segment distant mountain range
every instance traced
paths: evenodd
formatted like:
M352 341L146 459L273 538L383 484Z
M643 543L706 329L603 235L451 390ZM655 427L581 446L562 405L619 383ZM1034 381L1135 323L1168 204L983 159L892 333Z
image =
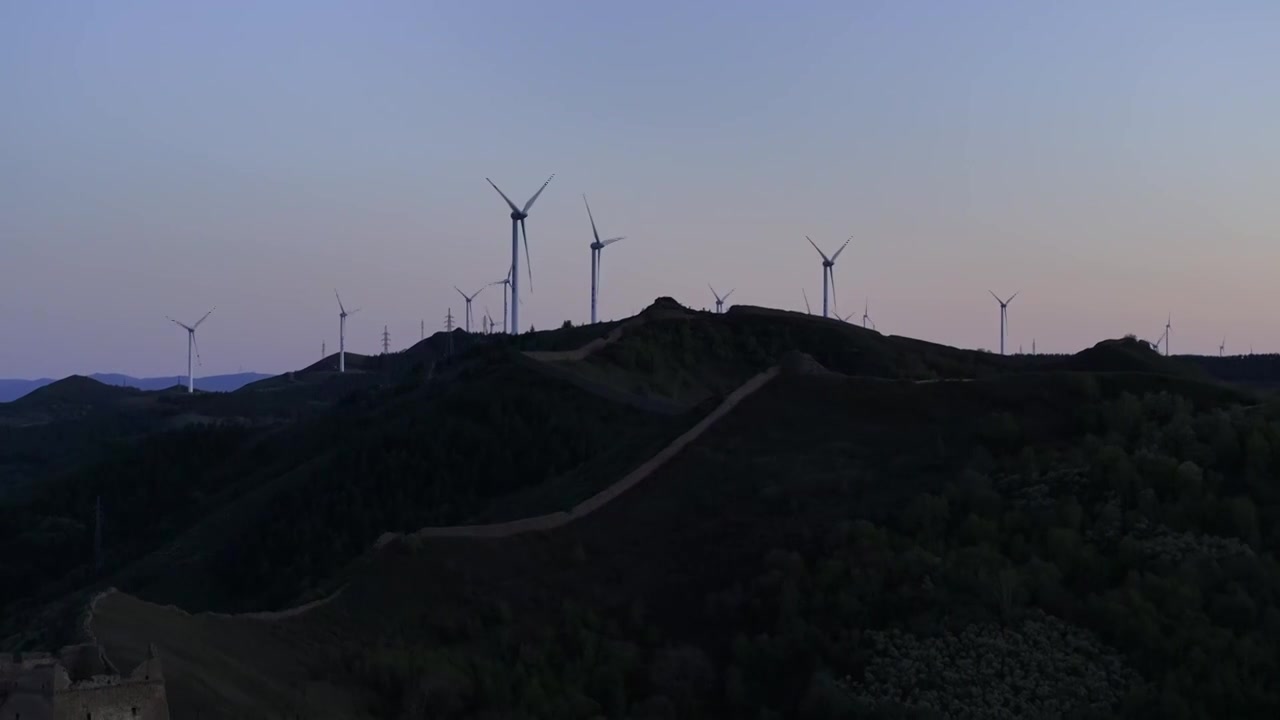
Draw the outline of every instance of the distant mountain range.
M131 387L148 391L165 389L177 385L186 385L186 376L174 376L139 378L115 373L99 373L87 376L106 385ZM215 392L228 392L236 390L244 385L273 376L265 374L250 372L202 377L195 379L195 387L200 390ZM0 402L9 402L21 397L41 387L51 384L55 380L50 378L32 379L0 379Z

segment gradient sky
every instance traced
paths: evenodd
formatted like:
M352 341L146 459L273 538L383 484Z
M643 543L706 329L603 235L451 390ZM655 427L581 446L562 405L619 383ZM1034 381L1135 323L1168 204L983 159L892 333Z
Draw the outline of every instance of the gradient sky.
M623 318L664 294L696 307L711 306L708 281L746 303L802 309L801 287L815 304L821 293L820 261L803 236L829 249L854 236L836 268L841 311L860 314L865 297L881 330L967 347L998 346L998 308L987 292L1023 292L1010 308L1010 347L1068 352L1128 332L1154 338L1172 311L1174 352L1247 351L1280 351L1275 311L1280 304L1280 2L782 2L689 0L636 3L538 2L222 2L0 2L0 377L29 377L115 371L147 376L185 372L185 336L164 315L191 321L217 306L199 334L204 374L301 368L337 346L336 286L360 313L348 321L348 348L375 353L385 323L398 349L441 327L447 308L463 309L453 284L469 290L505 275L511 250L507 210L486 175L520 203L557 173L528 220L534 278L521 323L543 328L588 318L590 232L580 193L587 192L602 232L629 236L604 252L601 316ZM475 303L501 315L501 292L491 287Z

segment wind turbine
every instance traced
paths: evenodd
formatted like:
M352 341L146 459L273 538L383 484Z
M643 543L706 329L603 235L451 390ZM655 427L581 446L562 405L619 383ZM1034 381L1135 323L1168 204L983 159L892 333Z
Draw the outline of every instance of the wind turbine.
M483 291L484 287L469 296L455 286L455 290L465 299L465 331L471 333L470 326L472 314L471 308L473 299Z
M194 386L192 362L193 352L198 363L199 357L198 347L195 337L196 330L214 310L210 309L202 318L192 325L189 326L171 317L165 316L170 320L184 329L188 332L188 362L187 385L189 394L194 392Z
M599 282L601 269L602 249L609 245L626 238L622 236L601 240L585 194L583 194L584 204L587 210L591 224L594 240L590 245L592 256L592 272L591 279L590 316L592 325L597 322L597 303Z
M724 302L729 298L736 288L730 290L722 297L716 292L712 286L708 285L709 288L715 297L716 298L715 302L716 314L722 314Z
M504 329L504 333L508 333L508 291L510 287L512 274L510 266L507 276L501 280L489 284L490 286L499 285L503 285L503 297L504 321L503 325Z
M811 315L812 313L810 307L809 301L807 299L807 292L802 287L802 296L803 294L806 309L806 313Z
M823 318L829 317L828 308L828 298L829 292L828 288L830 285L830 295L834 296L835 292L834 274L833 270L835 261L852 239L852 236L844 242L838 250L829 258L807 235L806 238L823 259ZM838 301L834 301L834 305L838 313Z
M1007 307L1017 295L1017 291L1006 300L1001 300L994 292L989 290L989 293L996 299L1000 306L1000 354L1005 355L1005 337L1007 329Z
M531 269L527 241L527 232L525 226L525 221L532 206L554 176L553 173L522 208L518 208L489 178L485 178L507 203L511 210L510 217L512 221L512 261L510 267L511 301L511 334L519 334L518 258L519 236L523 235L524 241L528 276L531 290L532 286Z
M1171 319L1171 312L1167 319L1164 336L1165 352L1167 358L1170 354L1170 341Z
M862 325L865 330L870 322L871 330L875 330L875 324L871 319L869 315L869 298L866 298L864 305L864 314L862 317Z
M359 312L358 308L349 313L347 312L336 289L335 294L340 307L340 338L339 369L340 373L345 373L345 321L348 316Z
M1219 347L1219 357L1223 357L1225 350L1225 337L1224 337Z

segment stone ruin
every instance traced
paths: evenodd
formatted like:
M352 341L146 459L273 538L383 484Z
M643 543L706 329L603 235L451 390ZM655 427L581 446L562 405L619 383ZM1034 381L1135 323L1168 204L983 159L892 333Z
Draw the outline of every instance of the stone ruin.
M0 720L169 720L169 713L161 664L153 645L149 648L148 657L127 675L120 674L96 644L84 644L65 647L56 653L38 652L10 654L0 653Z

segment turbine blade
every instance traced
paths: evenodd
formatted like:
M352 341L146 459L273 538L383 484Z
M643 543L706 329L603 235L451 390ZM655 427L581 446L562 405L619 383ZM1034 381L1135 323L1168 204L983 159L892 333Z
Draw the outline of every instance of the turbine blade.
M191 330L191 336L192 342L195 350L196 362L198 366L202 366L202 362L194 330Z
M805 236L810 243L820 255L824 261L829 261L827 257L819 247L807 236Z
M850 238L845 241L832 257L830 261L834 262L847 246L854 236L850 236Z
M207 317L212 313L214 309L209 310L200 320L195 323L192 329L198 328L200 324L204 322Z
M588 212L595 241L599 244L600 238L589 205L585 193L583 195L584 203Z
M607 246L611 244L625 239L625 235L604 240L601 244L603 246Z
M520 223L521 233L523 238L526 257L526 266L528 274L530 292L532 292L532 284L531 263L528 246L526 225L524 219L520 219ZM531 199L530 204L533 203Z
M465 299L467 299L467 295L456 286L454 286L455 290Z
M357 309L354 310L349 312L348 315L349 316L353 315L361 311L358 307Z
M715 288L708 283L708 287L716 298L717 302L721 302L723 300L714 289Z
M1007 305L1010 303L1016 298L1020 291L1019 291L1011 295L1008 300L1004 301L1004 304Z
M731 289L723 298L719 298L722 300L720 301L726 300L730 297L736 288L735 289Z
M806 313L811 315L812 314L809 302L807 298L807 293L802 287L802 292L804 299L806 309Z
M534 203L542 193L550 182L554 177L554 172L530 199L525 205L523 209L524 214L528 213Z
M166 316L166 320L167 319L185 329L189 331L193 331L193 328L185 324L178 321L172 317Z
M496 186L491 179L487 178L486 179L489 183L500 195L507 203L513 213L519 213L520 211L514 203Z
M990 293L992 297L996 299L998 303L1003 304L1001 305L1005 304L993 291L989 290L989 294Z
M346 312L339 295L337 290L335 288L335 297L336 297L340 307L340 311L345 314Z

